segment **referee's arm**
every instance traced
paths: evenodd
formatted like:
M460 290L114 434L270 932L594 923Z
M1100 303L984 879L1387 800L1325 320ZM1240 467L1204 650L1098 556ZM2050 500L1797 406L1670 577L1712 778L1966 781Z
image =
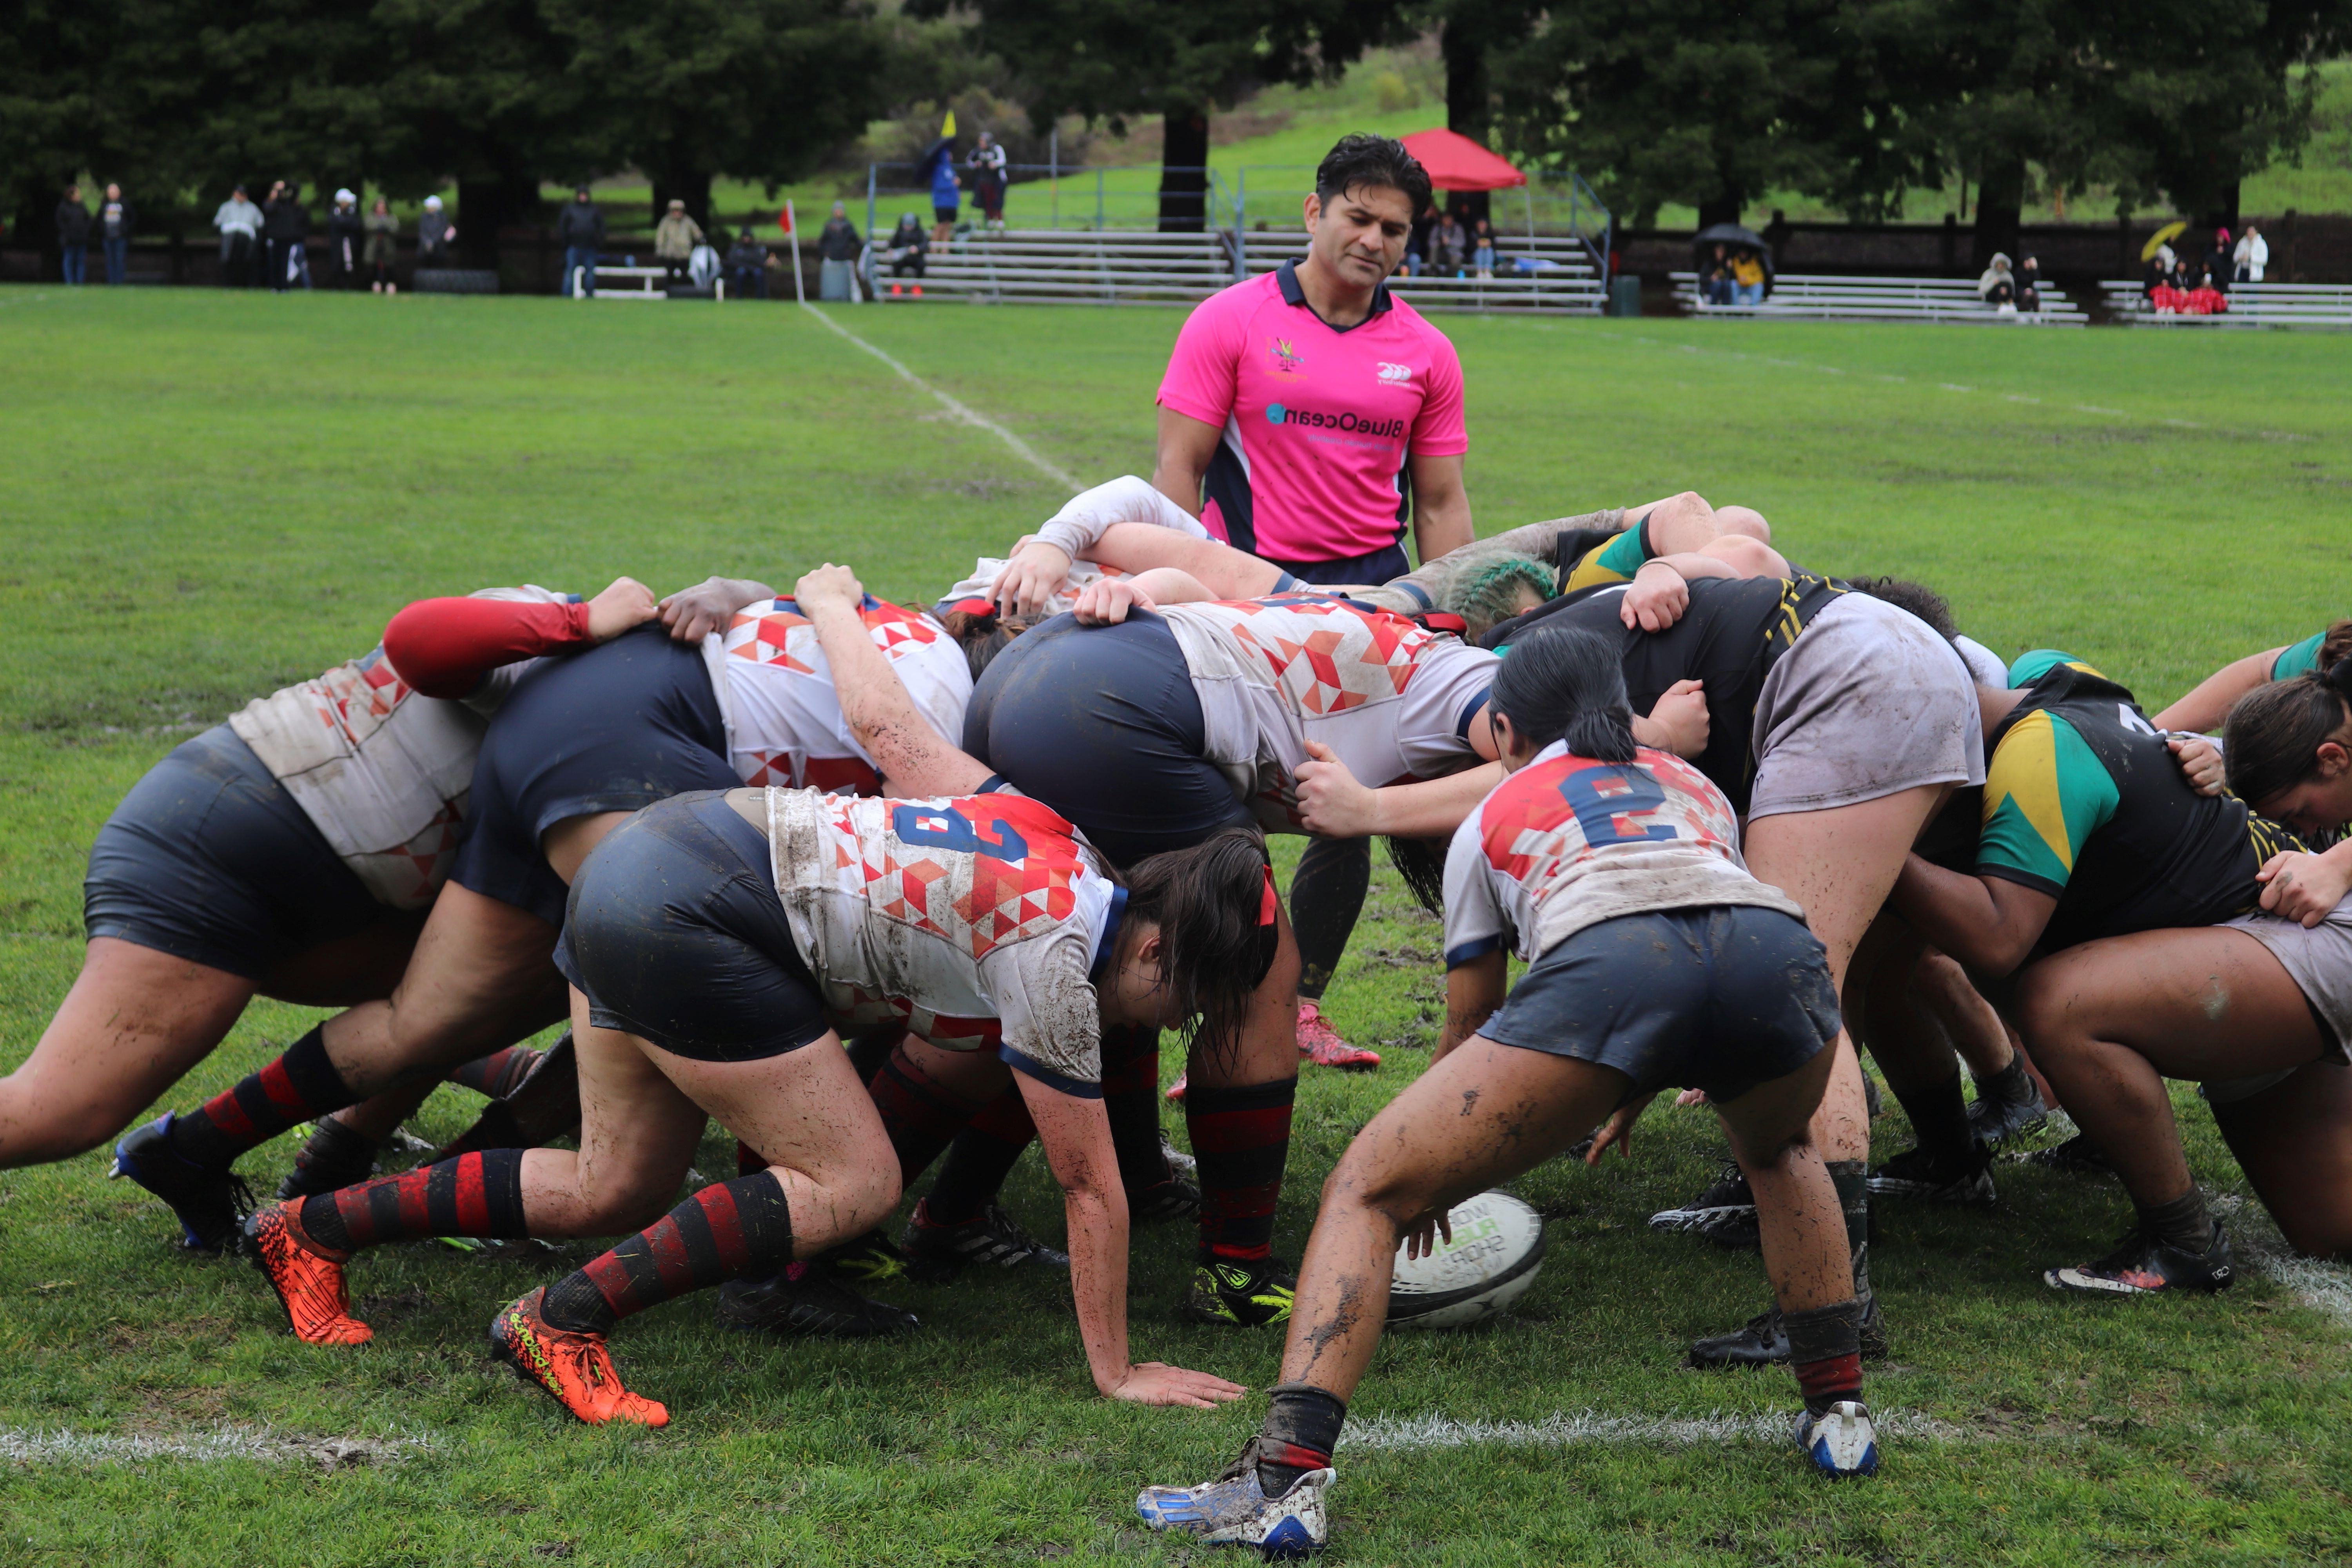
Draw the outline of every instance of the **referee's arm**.
M1415 453L1409 457L1412 492L1412 520L1418 560L1424 564L1472 542L1474 536L1471 511L1464 483L1464 459L1462 455L1426 456Z
M1202 509L1202 486L1223 434L1222 427L1201 421L1162 405L1158 410L1157 450L1151 486L1197 520ZM1454 460L1458 488L1459 458Z

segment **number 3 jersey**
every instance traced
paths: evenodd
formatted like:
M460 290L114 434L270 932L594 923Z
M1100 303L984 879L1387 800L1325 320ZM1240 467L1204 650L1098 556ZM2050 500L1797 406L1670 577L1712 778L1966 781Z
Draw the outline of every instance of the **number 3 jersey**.
M1666 752L1641 747L1631 763L1612 763L1569 754L1564 742L1555 742L1492 791L1457 830L1449 849L1445 875L1445 957L1449 969L1503 947L1530 961L1572 934L1600 921L1650 910L1716 905L1759 906L1802 917L1799 905L1748 872L1738 847L1736 818L1722 792L1694 766Z
M942 1048L994 1050L1010 1065L1069 1093L1100 1095L1099 1015L1092 977L1109 956L1126 897L1073 826L1041 803L1009 791L953 799L913 800L850 797L772 787L765 794L774 881L796 944L821 987L828 1013L844 1031L896 1020Z

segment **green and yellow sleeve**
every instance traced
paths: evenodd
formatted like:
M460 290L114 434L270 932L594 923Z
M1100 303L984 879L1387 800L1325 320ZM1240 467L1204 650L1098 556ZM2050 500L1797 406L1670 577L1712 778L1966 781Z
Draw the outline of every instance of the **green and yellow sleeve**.
M2046 648L2032 650L2021 656L2009 668L2008 684L2013 689L2029 687L2053 668L2063 665L2086 674L2105 679L2102 673L2087 663L2064 651Z
M2072 724L2044 710L2030 713L2006 731L1988 765L1978 871L2056 894L2063 891L2086 840L2115 816L2120 793L2104 765Z
M1646 545L1646 515L1609 540L1589 551L1577 561L1561 589L1565 593L1597 585L1629 581L1650 557Z
M2284 649L2273 663L2271 673L2272 680L2282 680L2312 671L2316 668L2319 655L2326 635L2325 629Z

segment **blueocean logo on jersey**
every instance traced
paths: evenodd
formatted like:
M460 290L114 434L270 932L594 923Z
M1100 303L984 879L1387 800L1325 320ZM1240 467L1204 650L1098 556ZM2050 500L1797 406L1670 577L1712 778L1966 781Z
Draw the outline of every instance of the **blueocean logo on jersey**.
M1293 425L1338 430L1346 433L1391 438L1403 437L1408 432L1408 422L1402 418L1378 418L1350 411L1335 414L1293 407L1278 403L1269 403L1265 410L1268 423L1278 425Z

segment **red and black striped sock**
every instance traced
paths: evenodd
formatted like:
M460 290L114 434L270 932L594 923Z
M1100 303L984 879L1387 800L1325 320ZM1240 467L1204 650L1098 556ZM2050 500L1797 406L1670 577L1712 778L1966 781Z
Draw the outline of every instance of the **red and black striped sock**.
M1790 1362L1808 1411L1817 1415L1828 1412L1836 1402L1860 1399L1862 1384L1859 1333L1865 1308L1860 1300L1851 1300L1819 1308L1783 1313L1783 1324L1790 1346Z
M648 1228L626 1239L547 1289L541 1310L550 1325L568 1331L607 1333L617 1321L672 1299L744 1275L779 1270L791 1260L793 1240L787 1200L781 1182L772 1173L763 1173L704 1188Z
M304 1199L299 1216L302 1231L323 1246L347 1251L400 1240L442 1236L518 1238L530 1235L524 1214L520 1148L470 1152L399 1174L378 1178Z
M1289 1144L1296 1079L1238 1088L1190 1087L1184 1106L1202 1195L1199 1242L1201 1258L1254 1262L1270 1255L1274 1219Z
M1124 1188L1130 1201L1171 1179L1161 1142L1159 1092L1160 1032L1155 1028L1125 1026L1105 1029L1102 1036L1103 1098Z
M954 1140L924 1202L926 1217L936 1224L954 1226L976 1217L995 1199L1019 1156L1035 1137L1035 1127L1018 1085L1009 1085L983 1108Z
M347 1086L327 1055L320 1028L313 1027L276 1059L192 1112L173 1117L170 1139L174 1151L193 1163L217 1167L229 1165L241 1154L292 1127L356 1103L362 1098Z
M868 1085L869 1093L899 1160L902 1186L909 1187L948 1146L981 1107L928 1077L900 1048L891 1054Z
M465 1063L446 1073L446 1080L495 1100L504 1100L537 1063L542 1054L528 1046L512 1046Z

